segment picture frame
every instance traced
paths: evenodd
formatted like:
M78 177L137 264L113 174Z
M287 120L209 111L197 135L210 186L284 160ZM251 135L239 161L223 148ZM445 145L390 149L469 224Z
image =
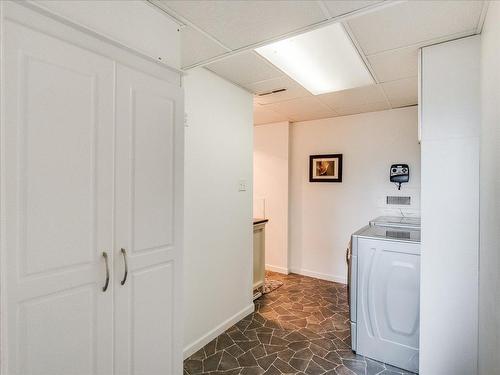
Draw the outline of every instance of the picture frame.
M309 182L333 182L342 183L343 154L323 154L321 155L310 155L309 160Z

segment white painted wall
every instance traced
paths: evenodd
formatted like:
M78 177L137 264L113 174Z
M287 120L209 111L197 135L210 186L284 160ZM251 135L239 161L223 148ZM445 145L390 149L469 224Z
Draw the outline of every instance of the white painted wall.
M500 33L500 2L490 2L488 11L481 37L481 79L482 117L480 145L481 150L480 157L480 252L479 275L480 280L479 303L479 375L500 374L500 312L500 195L500 68L500 51L499 47Z
M145 1L135 0L122 1L112 0L89 1L75 0L37 0L36 3L56 13L130 47L156 58L161 57L162 61L176 68L180 67L181 52L180 45L180 35L177 24L158 9Z
M251 94L204 69L190 70L184 78L186 115L188 126L185 130L185 198L184 283L184 355L190 355L237 321L253 311L252 294L253 258L252 199L253 107ZM246 179L248 187L247 191L238 192L239 179Z
M421 272L420 369L421 374L460 375L474 375L477 371L478 299L479 188L480 75L480 38L475 36L424 48L422 52L422 202L421 207L422 227Z
M315 277L342 282L346 280L345 252L351 233L367 224L369 220L377 216L395 211L386 210L385 195L412 195L413 208L404 210L409 214L418 214L420 202L420 149L417 139L417 107L408 108L296 123L290 126L290 184L289 241L291 271ZM343 183L309 183L309 155L343 153ZM389 182L389 173L390 165L399 162L409 163L410 168L410 182L404 185L399 193L394 184Z
M254 217L260 217L264 216L270 220L266 225L265 247L265 255L266 269L277 272L288 273L288 207L289 127L289 122L279 122L254 127Z

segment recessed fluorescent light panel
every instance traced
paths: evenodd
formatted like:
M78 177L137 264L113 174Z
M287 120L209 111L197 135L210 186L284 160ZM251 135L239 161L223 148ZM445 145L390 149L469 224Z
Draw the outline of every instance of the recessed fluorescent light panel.
M315 95L373 84L374 80L343 27L340 23L335 23L325 27L267 45L254 50Z

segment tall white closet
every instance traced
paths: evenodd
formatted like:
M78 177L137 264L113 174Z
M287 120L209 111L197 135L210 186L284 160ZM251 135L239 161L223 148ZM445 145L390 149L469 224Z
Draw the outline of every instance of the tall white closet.
M478 274L479 242L479 178L481 111L480 92L480 36L476 35L426 47L421 51L421 103L421 171L421 215L422 221L420 307L420 373L425 374L460 374L473 375L477 373L478 333Z
M179 73L57 17L41 11L35 6L7 2L2 4L2 34L1 215L1 367L3 375L161 375L182 374L182 349L180 328L183 174L183 99Z

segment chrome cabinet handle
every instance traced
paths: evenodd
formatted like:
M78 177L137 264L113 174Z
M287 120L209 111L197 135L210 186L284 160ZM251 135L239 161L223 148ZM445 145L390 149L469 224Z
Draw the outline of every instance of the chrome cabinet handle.
M123 256L125 269L124 274L124 276L121 282L121 285L124 285L127 279L128 273L127 255L126 250L123 248L121 248L121 252Z
M109 284L109 271L108 258L108 254L105 252L103 252L102 255L105 261L106 273L106 280L104 285L102 289L103 292L106 292L107 289Z

